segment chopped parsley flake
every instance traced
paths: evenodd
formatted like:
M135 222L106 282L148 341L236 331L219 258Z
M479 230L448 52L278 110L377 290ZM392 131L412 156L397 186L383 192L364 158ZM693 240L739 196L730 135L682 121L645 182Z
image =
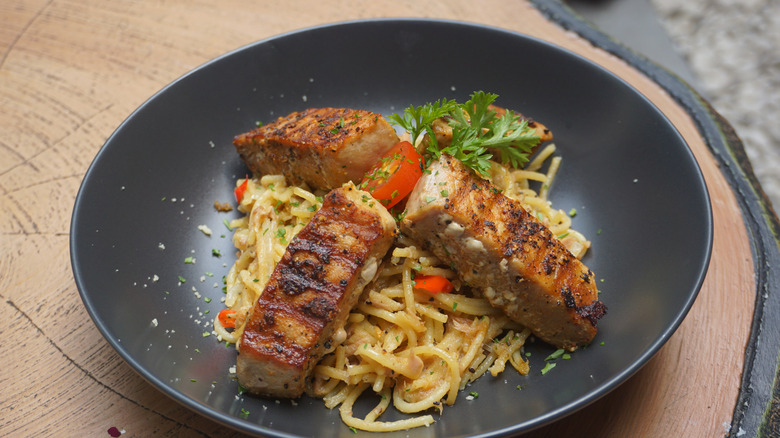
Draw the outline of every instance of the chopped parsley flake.
M544 375L556 366L556 363L554 362L547 362L545 366L541 371L541 374Z
M188 257L186 257L184 261L185 264L194 264L196 259L190 256Z
M218 249L212 249L212 256L219 257L223 256L222 255L220 250ZM209 275L209 273L206 273L206 275L213 276L213 274Z
M287 231L286 228L281 228L277 230L276 235L279 239L282 244L286 244L287 242L285 238L286 232Z
M558 359L564 352L564 350L562 349L558 349L547 357L546 356L545 361L549 361L551 360Z

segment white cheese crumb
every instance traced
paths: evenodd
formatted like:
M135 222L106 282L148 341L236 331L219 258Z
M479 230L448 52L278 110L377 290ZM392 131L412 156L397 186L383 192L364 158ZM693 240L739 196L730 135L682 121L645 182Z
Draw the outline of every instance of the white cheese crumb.
M302 95L302 100L303 102L307 102L307 97L306 95Z
M470 395L469 395L464 398L469 401L470 401L474 400L474 396Z
M211 236L212 235L212 231L208 226L204 224L205 225L200 225L197 227L203 234L207 236Z
M154 327L157 327L158 326L158 322L156 318L153 318L151 322Z
M468 237L463 241L467 249L474 252L484 252L485 250L483 243L479 240L472 237Z
M159 276L155 274L154 276L153 274L152 281L155 282L159 281Z
M464 227L456 222L453 221L446 227L445 232L446 235L455 237L459 236L464 233Z
M161 250L165 250L165 245L162 243L158 243L158 248Z
M228 370L230 374L236 374L236 366L234 365L232 366L228 369Z
M363 269L361 273L361 277L364 281L369 282L372 280L377 272L378 265L376 259L372 257L366 264Z

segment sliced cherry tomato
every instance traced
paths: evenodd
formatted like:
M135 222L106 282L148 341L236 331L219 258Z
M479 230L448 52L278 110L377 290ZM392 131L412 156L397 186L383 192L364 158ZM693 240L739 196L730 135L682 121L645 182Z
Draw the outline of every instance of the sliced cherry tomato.
M231 309L224 309L218 313L218 319L221 325L226 328L235 328L235 323L236 311Z
M248 175L244 180L244 182L234 189L234 191L235 197L238 203L240 203L248 186Z
M422 175L423 159L410 142L402 141L389 150L367 174L361 183L360 188L369 192L388 209L400 202L410 193Z
M450 293L453 289L453 285L447 278L437 275L423 275L417 274L414 279L415 283L415 288L422 289L435 294L438 293Z

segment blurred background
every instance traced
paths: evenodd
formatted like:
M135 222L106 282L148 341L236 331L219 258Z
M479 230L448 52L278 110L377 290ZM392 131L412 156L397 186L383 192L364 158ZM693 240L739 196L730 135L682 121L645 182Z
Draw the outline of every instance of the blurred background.
M758 178L777 211L780 207L780 0L569 0L569 6L606 33L675 73L703 95L732 125L741 139Z

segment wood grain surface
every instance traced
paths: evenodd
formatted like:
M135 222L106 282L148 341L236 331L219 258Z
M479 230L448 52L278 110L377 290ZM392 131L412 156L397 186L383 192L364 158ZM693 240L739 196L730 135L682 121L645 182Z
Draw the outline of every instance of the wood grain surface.
M715 230L712 263L699 297L682 326L654 359L629 381L593 405L529 435L542 437L573 436L695 437L724 435L734 410L754 305L755 279L750 244L735 196L687 112L647 76L546 19L526 2L449 0L376 2L340 1L187 1L6 0L0 3L0 298L0 436L105 436L112 425L127 432L126 436L230 436L238 434L177 404L140 378L102 338L83 307L70 270L68 235L74 199L86 170L107 137L139 105L169 82L208 60L256 40L303 27L352 19L376 17L427 17L472 21L526 33L555 43L580 54L613 71L643 93L672 120L691 147L705 175L713 205Z

